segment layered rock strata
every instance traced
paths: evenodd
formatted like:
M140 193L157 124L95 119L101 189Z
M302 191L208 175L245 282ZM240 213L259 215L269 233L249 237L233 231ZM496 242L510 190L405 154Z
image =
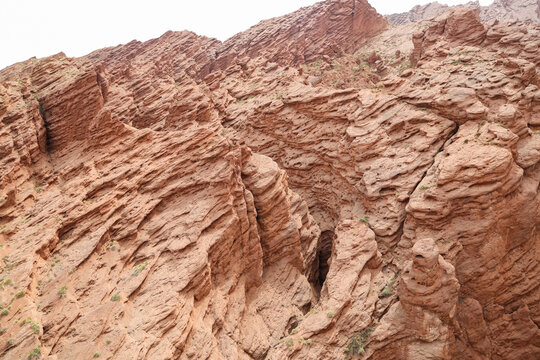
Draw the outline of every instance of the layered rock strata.
M540 2L537 0L495 0L487 6L481 6L479 1L470 1L459 6L463 6L471 8L477 8L483 21L497 20L498 21L520 21L540 24ZM414 7L408 12L391 14L386 17L391 25L403 25L416 22L423 20L428 20L440 15L445 12L457 8L458 6L449 6L436 1L423 5L418 5Z
M483 24L475 10L461 9L399 31L407 43L397 50L391 40L396 29L381 32L387 24L365 1L328 1L258 25L224 43L188 32L168 32L158 39L99 50L79 60L61 55L20 63L0 71L0 251L3 261L0 288L0 351L5 358L90 359L307 359L364 357L374 359L533 359L540 356L539 218L540 150L539 27L522 22Z

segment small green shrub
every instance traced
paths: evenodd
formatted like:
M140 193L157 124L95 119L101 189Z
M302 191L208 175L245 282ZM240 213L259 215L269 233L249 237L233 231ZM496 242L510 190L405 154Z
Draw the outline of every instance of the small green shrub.
M294 344L294 342L293 338L288 338L290 339L287 339L285 343L286 343L286 345L290 348L292 348Z
M36 335L40 333L41 329L40 325L34 321L30 318L27 318L28 322L33 331Z
M121 296L119 292L116 292L113 296L112 294L111 301L116 302L121 300Z
M3 335L6 331L7 333L7 328L3 327L5 328L0 329L0 335Z
M368 222L368 216L364 216L359 219L361 222L362 222L367 224Z
M386 285L381 293L381 296L384 297L388 297L392 295L392 288L390 286Z
M36 359L41 357L41 345L39 345L31 351L27 357L27 360Z
M117 249L117 246L119 246L117 241L112 241L107 244L106 250L113 250L113 251Z
M112 341L109 339L107 339L106 342L107 345L111 344Z
M131 274L135 276L137 275L143 271L146 267L148 265L148 261L146 261L140 264L135 267L133 273Z
M327 312L327 317L329 318L333 318L335 314L336 313L332 310L331 310Z
M15 341L15 340L11 338L12 339L8 339L7 343L10 347L14 345Z
M0 316L7 316L9 314L9 310L7 309L8 308L4 309L1 311L0 312Z
M63 296L67 293L67 286L63 285L65 286L63 286L58 290L57 294L62 297Z
M368 327L360 332L353 335L349 342L348 346L345 350L346 353L350 355L361 355L365 353L364 348L370 336L375 329L375 327Z
M95 358L99 358L100 357L100 353L99 352L95 352L93 356Z
M25 296L25 292L23 291L19 291L21 292L16 293L15 297L17 298L21 298Z

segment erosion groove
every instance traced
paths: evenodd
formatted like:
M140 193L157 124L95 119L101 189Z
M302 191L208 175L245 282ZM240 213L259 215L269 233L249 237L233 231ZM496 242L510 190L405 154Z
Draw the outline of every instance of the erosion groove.
M188 32L168 32L157 39L98 50L82 58L68 58L63 54L19 63L0 71L0 352L3 359L25 359L37 348L44 359L117 359L335 359L361 357L365 359L540 359L540 234L540 80L540 26L530 22L480 21L487 12L472 7L452 8L429 19L393 27L364 0L328 0L257 25L223 43ZM416 9L420 16L433 8Z

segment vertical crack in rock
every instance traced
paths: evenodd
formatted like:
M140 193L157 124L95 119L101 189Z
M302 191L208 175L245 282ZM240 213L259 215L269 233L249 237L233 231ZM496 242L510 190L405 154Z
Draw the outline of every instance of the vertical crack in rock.
M428 172L433 166L436 160L437 156L445 151L445 148L453 141L452 139L458 131L459 129L459 124L455 124L455 128L452 131L446 138L442 145L439 149L437 153L433 156L431 164L426 168L426 170L421 177L419 181L415 185L411 194L418 190L419 186L425 178L427 176ZM406 219L403 219L403 223L402 221L401 226L402 228L404 224Z
M317 256L318 260L318 266L316 280L316 288L321 289L324 285L329 269L328 261L330 260L332 253L333 239L335 235L333 231L328 230L321 233L319 243L320 243Z

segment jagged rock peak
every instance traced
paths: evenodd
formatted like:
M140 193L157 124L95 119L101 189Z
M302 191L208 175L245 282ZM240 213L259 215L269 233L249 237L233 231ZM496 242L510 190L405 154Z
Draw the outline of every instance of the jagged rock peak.
M263 21L246 31L236 35L224 42L223 50L219 52L218 60L225 61L232 56L242 57L247 56L251 57L262 56L281 65L289 65L303 63L315 60L324 55L336 57L356 50L370 38L385 29L387 22L385 18L377 13L367 0L328 0L316 3L312 6L303 8L288 15Z

